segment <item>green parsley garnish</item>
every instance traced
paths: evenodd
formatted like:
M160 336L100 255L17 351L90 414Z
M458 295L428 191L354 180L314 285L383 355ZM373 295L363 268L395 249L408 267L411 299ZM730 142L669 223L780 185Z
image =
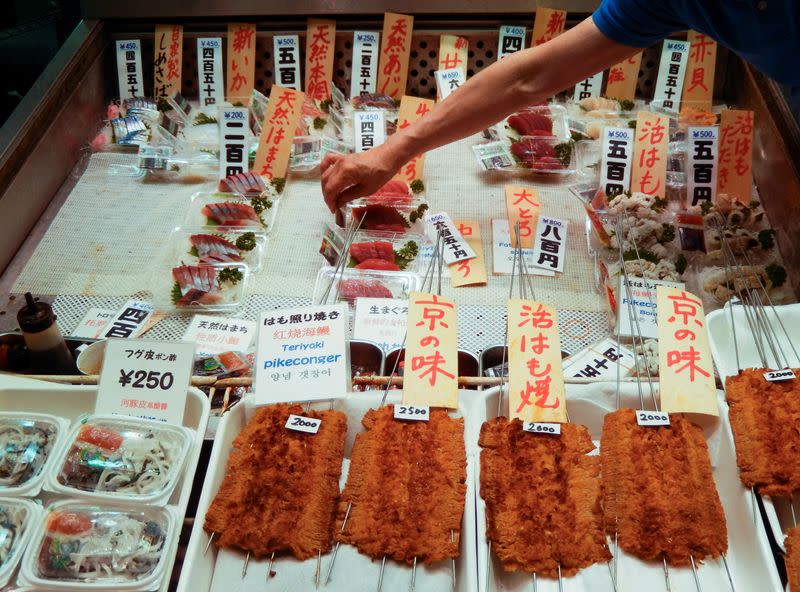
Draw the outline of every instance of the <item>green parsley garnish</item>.
M333 103L332 99L329 98L324 100L320 102L319 106L322 111L326 113L330 113L330 109Z
M414 194L417 194L425 190L424 185L422 179L417 179L412 181L409 187Z
M196 116L193 123L194 126L209 124L213 124L218 123L217 117L210 116L200 111Z
M567 141L554 146L554 149L556 156L561 162L565 166L569 166L571 158L572 150L572 141Z
M177 305L183 295L180 286L178 282L174 282L171 292L171 300L173 304Z
M685 272L688 263L685 255L681 253L677 258L675 262L676 271L681 275Z
M169 169L172 172L179 172L180 170L180 166L177 164L172 164Z
M253 250L256 246L256 241L254 232L246 232L241 235L236 239L235 244L236 248L242 251L249 251Z
M630 249L623 253L623 261L630 261L643 260L658 264L661 260L661 258L651 251L647 249L638 249L638 258L636 249Z
M315 117L313 121L313 128L316 130L320 130L324 129L327 123L327 122L324 118L320 117Z
M629 120L627 124L628 129L629 128L634 129L636 128L636 120Z
M634 109L635 105L634 101L625 99L627 100L620 100L619 102L621 111L631 111Z
M787 273L784 267L774 263L766 266L765 271L770 281L774 287L779 287L783 285L787 278Z
M282 194L284 190L286 183L286 178L275 178L271 180L271 184L278 194Z
M418 244L414 241L408 241L400 250L394 252L395 262L401 270L405 270L409 263L414 260L418 254Z
M243 274L239 269L231 267L226 267L221 270L218 274L218 282L221 286L222 283L228 282L234 285L240 282L243 278Z
M666 198L661 198L656 196L654 199L653 206L652 208L654 212L662 212L668 206L669 202Z
M712 210L714 208L714 204L710 201L704 201L701 205L701 212L703 216L707 216Z
M663 223L662 226L663 230L660 238L658 242L664 244L671 242L675 239L676 234L674 225L666 223Z
M418 220L422 220L424 217L425 211L428 210L429 205L424 203L419 205L416 209L411 212L409 216L409 220L412 224Z

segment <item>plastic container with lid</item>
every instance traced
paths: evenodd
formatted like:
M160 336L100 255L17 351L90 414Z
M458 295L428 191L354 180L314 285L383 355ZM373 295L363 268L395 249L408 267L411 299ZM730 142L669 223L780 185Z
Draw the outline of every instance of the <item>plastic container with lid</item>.
M417 197L406 197L389 200L379 196L359 198L348 203L345 207L345 228L358 226L360 221L360 231L377 231L394 233L399 235L412 234L424 234L424 217L433 213L424 199Z
M31 537L38 518L41 512L41 508L38 504L31 500L16 498L6 498L0 497L0 589L8 583L20 560Z
M0 416L0 495L9 496L36 496L41 488L47 470L57 455L61 442L65 439L69 424L66 419L47 414L14 412L2 412Z
M529 106L508 117L504 128L507 136L515 138L527 136L541 136L550 134L557 143L566 141L570 139L570 132L564 107L558 104Z
M46 489L68 496L154 505L165 505L177 484L192 441L191 431L186 428L148 420L115 416L96 415L75 426L51 466L47 476Z
M410 292L418 289L420 284L420 276L413 272L365 271L347 268L336 273L336 268L327 266L320 269L317 276L313 299L314 304L332 304L336 302L346 302L352 307L355 303L355 299L361 297L407 299ZM337 289L338 284L338 300L336 297Z
M520 140L511 144L510 150L519 168L528 169L537 174L560 175L567 175L575 173L578 169L577 158L575 148L575 143L548 136L523 136Z
M355 235L350 246L346 264L347 268L383 271L418 271L422 251L428 240L426 236L407 233L395 233L375 231L358 231Z
M261 268L268 240L266 233L246 228L224 228L217 231L211 231L206 227L193 228L181 227L175 229L171 234L168 245L170 262L177 265L182 262L192 265L224 263L246 263L251 272L255 273Z
M23 557L20 574L21 584L50 589L73 590L113 589L132 592L158 589L165 573L172 532L176 528L174 513L165 508L128 506L121 504L93 504L85 502L67 500L53 503L46 510Z
M217 192L209 193L198 192L194 194L191 199L183 226L194 228L202 227L212 231L225 228L245 228L249 230L264 232L269 232L273 226L279 200L272 197L261 197L249 198L230 193Z
M151 287L156 307L160 310L223 312L233 312L244 303L246 286L249 274L249 267L243 263L223 263L194 265L183 261L176 261L172 264L156 268L152 276Z

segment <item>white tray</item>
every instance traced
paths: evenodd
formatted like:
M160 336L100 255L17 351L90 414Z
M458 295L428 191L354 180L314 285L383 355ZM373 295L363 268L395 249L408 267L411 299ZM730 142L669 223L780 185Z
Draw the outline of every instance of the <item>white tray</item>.
M0 374L0 409L11 411L28 411L38 413L50 413L73 421L83 415L93 413L98 390L98 386L79 386L61 385L34 380L11 377ZM177 513L176 526L165 546L165 551L168 555L168 560L159 592L167 592L176 555L182 524L187 508L210 410L209 398L196 388L189 387L182 425L193 430L193 442L186 459L184 471L167 504ZM65 498L54 494L43 492L38 497L46 504L51 501Z
M752 506L752 497L739 481L731 432L725 413L720 420L704 419L703 426L709 445L715 481L726 516L729 538L728 562L737 591L780 592L782 588L760 515ZM598 444L605 414L613 409L615 383L598 383L590 385L569 385L567 394L570 420L587 426L594 441ZM479 578L479 590L528 591L532 589L531 575L507 574L493 555L487 589L487 553L485 505L479 494L479 462L476 454L475 461L477 529L478 537L477 547ZM645 562L623 553L617 559L619 579L617 592L665 590L662 564ZM564 578L564 592L613 591L608 565L598 563L570 578ZM478 398L468 410L472 434L477 432L484 420L496 417L498 387L478 394ZM699 566L698 573L703 591L731 592L722 561L711 560ZM696 591L691 569L669 567L672 591ZM638 392L636 386L623 384L621 392L623 405L638 407ZM538 578L538 591L558 591L558 580ZM609 540L609 547L613 552L613 540ZM649 397L648 386L642 386ZM504 412L508 404L504 400Z
M228 412L220 423L215 440L206 480L201 497L177 592L241 591L249 592L274 590L284 592L313 591L317 564L316 558L300 561L285 555L277 556L273 568L276 574L272 579L266 579L268 561L250 560L245 579L240 578L245 554L226 550L218 550L214 545L203 555L210 536L203 529L206 513L223 480L232 442L255 412L249 396ZM353 546L342 544L339 550L330 582L323 589L329 592L374 592L377 586L381 563L359 553ZM472 468L473 464L467 446L467 491L461 538L461 556L456 562L457 591L476 592L475 515ZM340 487L344 487L355 435L364 431L361 420L367 409L379 407L382 392L352 393L334 401L334 407L348 415L348 428ZM451 561L442 561L430 567L419 564L416 577L416 592L443 592L451 589ZM389 592L409 589L412 568L387 559L382 590ZM331 558L330 553L322 557L321 573L324 580ZM387 399L390 403L399 401L400 391L392 391ZM315 409L329 409L329 401L312 404ZM474 391L461 391L463 399L474 396ZM455 415L464 414L462 408ZM465 439L468 434L465 421Z

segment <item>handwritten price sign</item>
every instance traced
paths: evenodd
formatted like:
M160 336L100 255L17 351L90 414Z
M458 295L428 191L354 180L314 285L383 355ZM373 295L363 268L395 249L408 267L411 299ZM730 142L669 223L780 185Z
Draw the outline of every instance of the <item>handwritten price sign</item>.
M401 420L424 421L428 421L430 417L429 407L421 405L417 406L409 405L394 405L394 418Z

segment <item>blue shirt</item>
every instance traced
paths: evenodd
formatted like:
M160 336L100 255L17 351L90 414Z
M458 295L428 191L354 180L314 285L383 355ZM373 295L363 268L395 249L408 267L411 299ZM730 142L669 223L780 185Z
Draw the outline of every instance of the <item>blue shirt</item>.
M600 31L613 41L635 47L647 47L676 32L693 29L707 35L745 59L766 75L780 83L791 85L800 85L800 68L796 60L800 54L800 4L795 0L604 0L593 16L593 21Z

